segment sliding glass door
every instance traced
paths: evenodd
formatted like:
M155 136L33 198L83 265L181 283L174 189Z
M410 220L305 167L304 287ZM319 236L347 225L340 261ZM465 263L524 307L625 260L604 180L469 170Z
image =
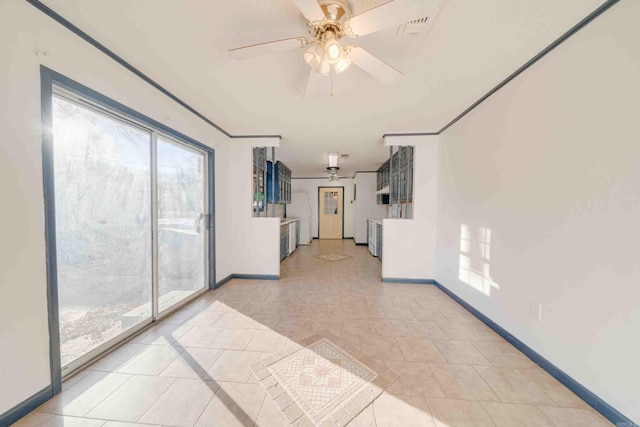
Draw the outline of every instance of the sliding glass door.
M159 311L162 312L201 289L206 282L207 270L207 241L208 217L206 213L207 199L205 167L206 163L204 153L193 150L177 142L159 135L157 139L158 177L157 182L158 192L158 267Z
M52 99L53 162L55 195L55 233L60 354L63 375L71 372L108 348L153 321L158 315L206 287L208 274L208 242L207 153L172 139L59 89Z

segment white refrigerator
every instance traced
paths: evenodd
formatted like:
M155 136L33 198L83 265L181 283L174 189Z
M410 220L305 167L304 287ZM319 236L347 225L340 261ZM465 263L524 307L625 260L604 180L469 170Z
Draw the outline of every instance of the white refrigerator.
M295 217L300 219L300 244L309 245L312 239L311 224L312 209L311 211L311 200L308 192L292 192L291 203L286 206L287 217Z

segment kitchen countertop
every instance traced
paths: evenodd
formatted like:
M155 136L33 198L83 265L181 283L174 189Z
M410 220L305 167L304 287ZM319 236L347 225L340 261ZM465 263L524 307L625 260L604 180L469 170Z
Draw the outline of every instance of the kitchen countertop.
M378 224L383 225L382 219L374 219L370 218L367 220L375 223Z
M284 225L286 225L293 222L300 221L300 219L298 218L285 218L284 221L282 221L280 222L281 226Z

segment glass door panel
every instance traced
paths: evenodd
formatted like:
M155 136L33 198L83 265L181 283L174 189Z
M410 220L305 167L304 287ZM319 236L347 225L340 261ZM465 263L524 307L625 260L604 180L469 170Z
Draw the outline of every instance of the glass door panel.
M207 285L207 200L206 196L207 186L206 154L195 150L159 135L157 139L158 243L158 276L159 312L163 311L203 288Z
M147 131L58 96L53 97L53 121L57 270L61 363L63 370L71 364L81 364L103 345L142 323L151 321L152 274L151 169L151 134Z

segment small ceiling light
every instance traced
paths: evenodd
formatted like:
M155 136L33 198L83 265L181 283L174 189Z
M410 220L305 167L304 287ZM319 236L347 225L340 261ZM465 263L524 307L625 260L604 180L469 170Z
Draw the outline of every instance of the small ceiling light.
M343 56L334 66L336 73L340 73L346 70L350 66L352 62L345 56L347 55L343 55Z
M325 60L330 64L334 64L342 57L343 51L342 47L339 42L336 38L334 33L330 31L326 32L324 47L325 51Z
M327 45L326 49L326 53L328 57L329 60L334 61L338 61L342 53L342 50L340 44L336 41Z
M323 60L320 64L316 70L316 72L317 72L325 76L329 75L331 70L331 64L330 64L326 61Z
M304 60L312 69L317 70L322 61L324 52L322 46L317 43L311 46L304 54Z

